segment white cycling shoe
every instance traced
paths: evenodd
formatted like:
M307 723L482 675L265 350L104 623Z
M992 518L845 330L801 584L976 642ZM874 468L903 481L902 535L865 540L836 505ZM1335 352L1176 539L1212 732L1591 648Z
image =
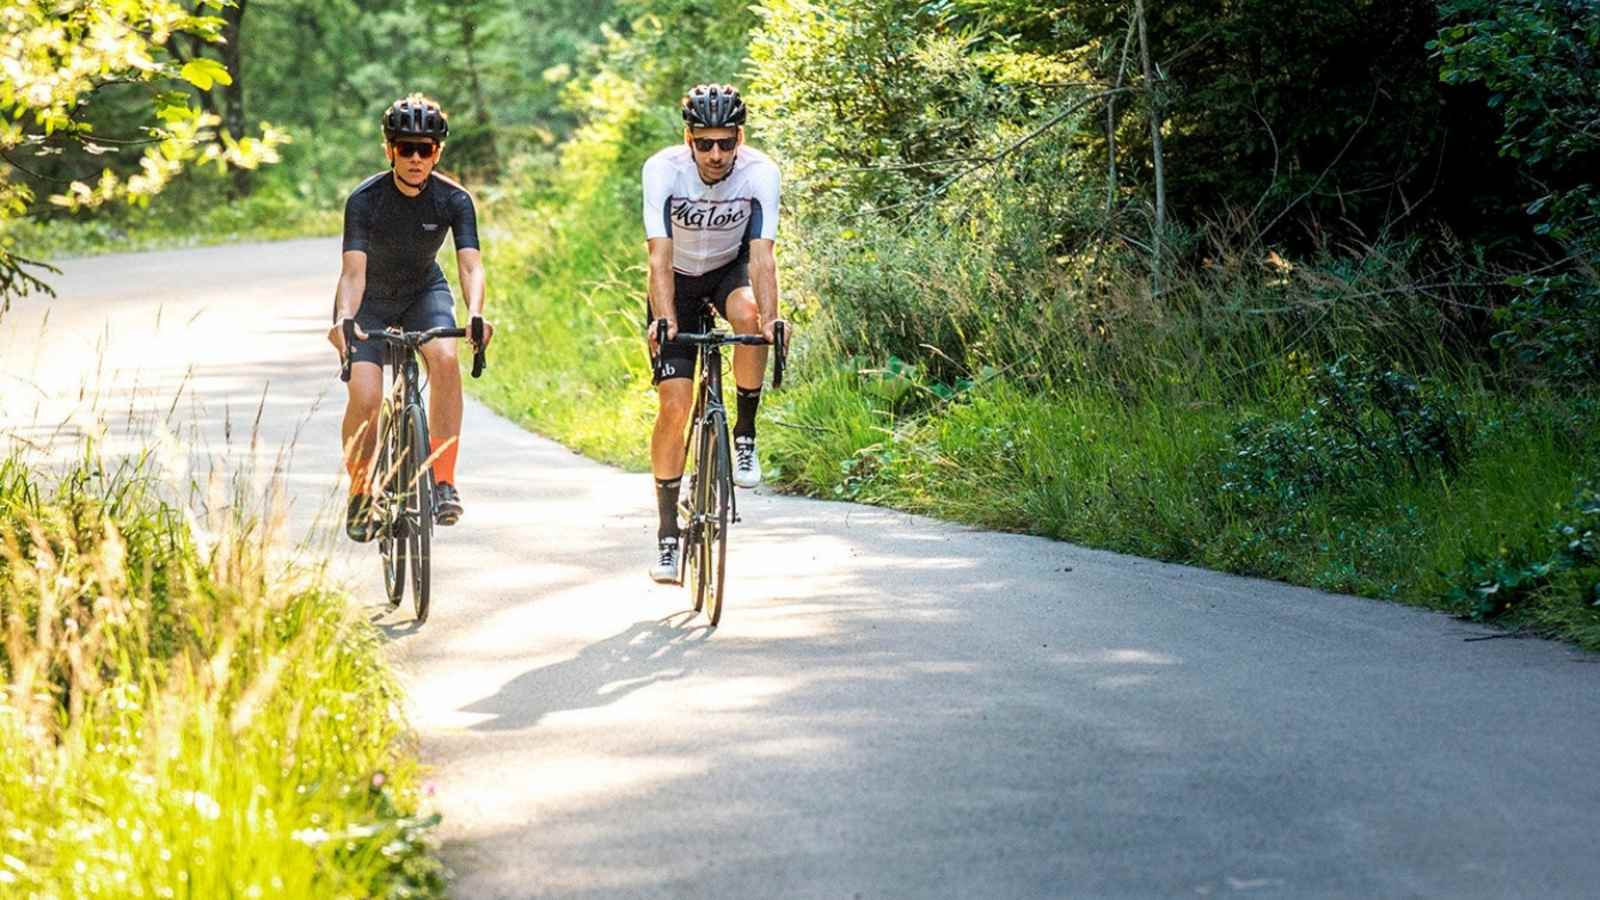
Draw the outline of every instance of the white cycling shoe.
M738 486L744 488L752 488L760 484L762 476L761 468L756 451L755 437L735 436L733 440L734 456L734 469L731 480Z
M658 555L656 563L649 570L650 577L657 583L675 583L679 581L681 569L680 543L678 538L663 538L658 540Z

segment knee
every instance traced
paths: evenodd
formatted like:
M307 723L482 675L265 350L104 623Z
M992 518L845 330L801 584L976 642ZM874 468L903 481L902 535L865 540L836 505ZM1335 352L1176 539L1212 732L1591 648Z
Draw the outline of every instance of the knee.
M690 414L691 401L689 396L674 396L662 395L658 413L658 421L669 428L679 428L685 423Z
M347 409L348 414L360 419L371 419L377 416L381 403L381 380L352 377L349 386Z
M759 329L759 319L757 307L753 297L746 292L742 291L730 296L727 306L727 319L738 333L753 333Z
M454 340L431 348L424 358L427 366L430 379L441 380L459 379L459 356Z

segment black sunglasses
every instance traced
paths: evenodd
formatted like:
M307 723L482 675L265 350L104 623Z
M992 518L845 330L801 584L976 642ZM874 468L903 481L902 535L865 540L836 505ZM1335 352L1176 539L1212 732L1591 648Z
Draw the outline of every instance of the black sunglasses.
M704 138L693 138L692 142L696 150L700 152L709 152L715 146L725 152L732 152L738 145L738 136L718 139Z
M431 142L422 142L400 141L393 144L396 154L403 158L416 157L427 159L434 154L437 145Z

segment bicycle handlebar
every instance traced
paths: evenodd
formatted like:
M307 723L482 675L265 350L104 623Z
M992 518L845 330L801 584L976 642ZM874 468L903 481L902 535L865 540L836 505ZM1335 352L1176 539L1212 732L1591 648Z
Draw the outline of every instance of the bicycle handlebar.
M700 333L679 332L672 340L667 340L667 320L661 319L656 322L657 344L663 347L669 344L700 345L718 345L777 346L777 352L774 362L773 389L782 388L785 371L788 346L786 323L779 321L774 326L774 340L770 341L761 335L735 334L718 330ZM659 360L653 358L652 367L659 367Z
M474 345L472 377L479 378L486 367L485 351L482 347L483 319L474 316L471 330L455 327L436 327L423 331L409 332L392 328L368 334L368 339L380 339L394 346L416 348L435 339L471 337ZM341 365L340 380L347 383L350 379L354 346L356 342L354 319L346 319L342 322L345 344L345 352Z

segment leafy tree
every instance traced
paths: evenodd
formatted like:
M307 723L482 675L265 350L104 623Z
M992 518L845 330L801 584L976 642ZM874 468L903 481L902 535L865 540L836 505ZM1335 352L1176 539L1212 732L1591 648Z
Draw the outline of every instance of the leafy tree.
M1591 0L1450 0L1441 5L1447 21L1432 46L1439 56L1441 80L1455 85L1480 85L1488 91L1487 106L1501 111L1503 127L1498 139L1499 152L1518 164L1519 182L1528 193L1526 212L1537 218L1536 232L1555 242L1567 253L1564 266L1514 279L1522 294L1497 317L1506 327L1495 339L1519 361L1533 366L1540 376L1567 380L1600 377L1600 191L1594 176L1600 165L1600 11Z
M837 0L824 4L795 0L769 0L761 6L762 25L751 41L752 95L764 134L771 137L801 190L795 194L802 210L845 212L860 208L911 207L933 196L973 164L1002 149L1038 112L1056 107L1055 85L1083 75L1063 56L1040 47L1016 48L1018 35L1001 30L981 15L986 7L964 10L959 4L890 0Z
M1490 91L1487 106L1501 111L1504 125L1497 144L1502 155L1518 161L1529 183L1541 192L1528 206L1529 213L1540 217L1539 233L1551 237L1593 263L1600 252L1600 191L1595 184L1596 167L1600 165L1600 9L1590 0L1450 0L1442 5L1448 21L1433 44L1440 59L1440 79L1451 84L1481 84Z
M171 51L174 38L182 34L208 43L222 40L226 20L216 15L201 15L173 0L126 0L64 3L53 0L11 0L0 8L0 179L0 235L6 223L28 214L38 199L29 179L31 161L71 155L68 165L99 166L98 174L56 180L61 189L48 197L50 203L72 211L118 202L145 204L188 165L212 163L219 168L251 168L276 159L276 148L286 136L265 124L260 138L215 131L221 118L192 103L184 84L205 91L233 80L225 65L207 57L182 60ZM134 88L144 102L144 115L136 133L106 133L92 118L104 93L121 88ZM0 237L0 303L47 285L35 274L41 265L16 254L10 236ZM137 169L122 175L100 159L138 150ZM228 0L204 0L202 10L223 11Z

